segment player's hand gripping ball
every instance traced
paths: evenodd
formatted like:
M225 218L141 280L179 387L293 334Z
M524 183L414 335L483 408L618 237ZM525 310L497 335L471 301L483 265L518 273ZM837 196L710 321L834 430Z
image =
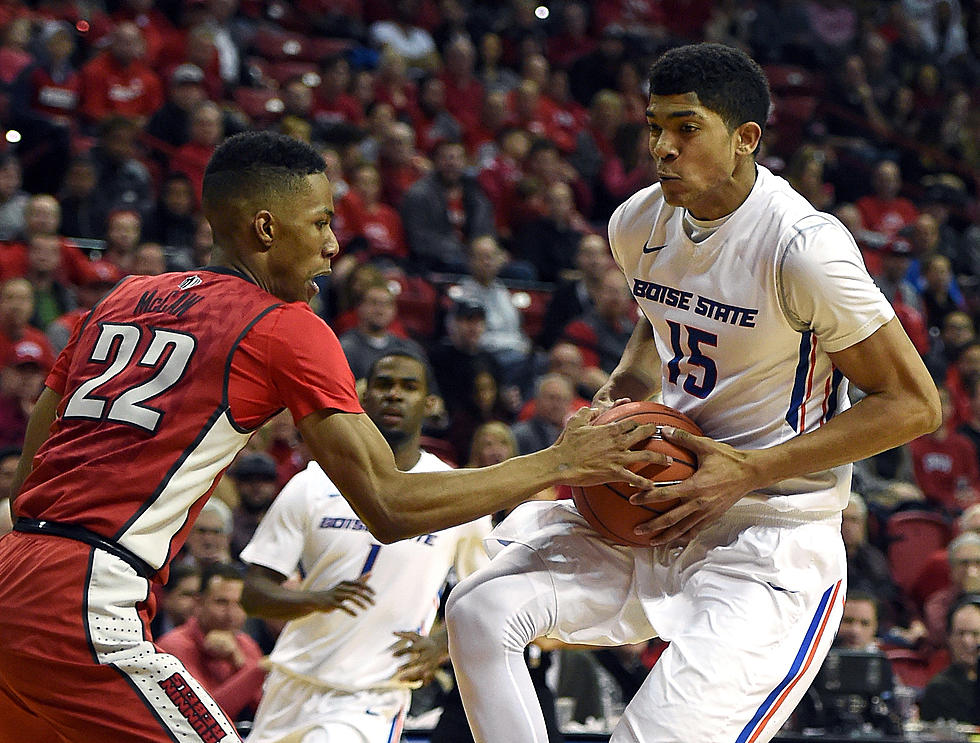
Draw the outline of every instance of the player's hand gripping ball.
M642 506L631 504L628 499L639 489L625 482L611 482L599 485L571 488L574 502L580 513L593 528L603 536L617 544L648 547L648 543L633 533L636 526L652 519L672 507L672 503ZM631 418L640 424L651 423L678 428L699 436L704 434L689 417L670 407L650 401L629 402L601 413L593 422L594 426ZM694 454L656 435L632 447L637 450L643 448L672 456L674 461L666 467L651 463L643 465L637 472L650 480L665 484L676 483L691 476L697 468L697 461Z

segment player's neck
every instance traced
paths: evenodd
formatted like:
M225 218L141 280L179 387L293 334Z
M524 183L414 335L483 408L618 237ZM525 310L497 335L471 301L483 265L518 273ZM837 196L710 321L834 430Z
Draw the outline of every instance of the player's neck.
M411 470L418 462L421 456L421 451L419 447L419 436L414 436L394 451L396 466L398 469L404 472Z

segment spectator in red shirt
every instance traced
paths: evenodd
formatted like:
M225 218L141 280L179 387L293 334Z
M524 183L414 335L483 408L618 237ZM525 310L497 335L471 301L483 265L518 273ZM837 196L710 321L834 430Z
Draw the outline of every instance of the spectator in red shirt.
M77 128L75 121L81 89L81 77L70 60L75 50L74 27L62 21L50 21L45 24L40 35L42 44L37 63L26 68L14 83L11 95L11 126L21 131L22 137L17 149L21 162L25 164L24 180L30 192L54 192L60 187L71 153L71 139Z
M464 129L463 137L467 152L479 169L489 167L494 158L500 153L497 140L510 125L512 119L507 102L507 95L502 91L487 91L484 96L477 121Z
M95 304L123 277L116 265L100 260L89 263L90 277L76 287L77 306L54 320L46 329L46 335L55 353L59 353L66 346L72 330L79 319L88 313Z
M343 122L358 125L364 122L364 111L359 101L348 93L351 81L350 65L343 55L335 55L324 61L322 70L321 83L315 94L314 115L320 125L327 126Z
M557 67L567 69L578 59L593 51L596 47L596 42L589 30L588 8L582 2L569 2L563 6L561 16L561 31L549 39L547 46L547 55L550 61Z
M132 22L141 30L146 47L145 60L147 65L156 68L165 61L164 56L172 46L177 32L174 26L164 13L159 10L153 0L121 0L119 8L110 15L113 23Z
M57 236L61 246L61 259L58 278L68 283L77 284L87 275L85 265L88 259L76 246L59 234L61 222L61 206L53 196L46 194L37 194L29 198L24 210L24 229L15 242L4 244L0 250L0 278L24 277L28 270L28 245L36 235Z
M532 146L532 138L529 132L516 126L508 126L500 131L497 136L497 154L480 172L478 176L479 183L494 206L498 234L507 238L511 233L518 184L524 177L523 164ZM503 93L488 93L488 99L492 96L502 99Z
M468 37L461 36L454 39L445 49L443 70L440 77L445 87L447 107L450 112L461 124L465 130L475 127L480 114L479 106L484 97L484 87L475 74L476 52L475 47Z
M212 101L203 101L195 106L191 111L189 127L189 141L177 149L172 160L171 166L174 171L184 173L190 179L193 186L196 201L200 204L204 173L211 156L224 137L224 127L221 109Z
M897 163L890 160L883 160L875 166L872 177L873 193L857 199L856 205L861 214L864 228L894 238L903 227L913 224L919 215L918 211L912 202L899 195L902 185L901 172Z
M29 416L39 395L44 386L44 380L53 363L50 347L25 339L13 345L4 359L4 366L0 371L0 446L22 446Z
M107 219L107 225L105 239L105 245L101 257L116 266L124 275L132 273L133 264L136 249L140 242L142 230L142 219L138 212L128 209L118 209L110 213Z
M414 121L418 148L429 155L437 143L444 141L462 141L463 128L447 109L447 98L444 84L439 77L430 77L423 80L420 85L419 99L416 116Z
M396 121L390 125L387 132L382 138L379 153L378 164L383 184L383 201L399 209L405 193L416 181L431 170L432 164L426 157L417 151L415 134L411 126L401 121Z
M112 31L109 48L82 67L82 87L81 112L90 123L98 123L115 114L133 117L143 124L164 102L163 86L155 71L142 61L145 48L142 33L134 22L122 22Z
M46 359L53 360L53 351L44 333L29 324L35 310L33 286L24 278L13 278L0 285L0 360L9 358L17 345L23 342L31 344Z
M257 665L263 654L257 643L243 631L246 615L241 605L241 595L244 584L242 576L236 567L223 563L215 563L202 568L200 597L194 615L183 624L159 638L157 644L160 649L176 656L233 720L239 720L255 710L261 697L261 687L265 672Z
M397 210L381 201L381 177L377 168L369 164L362 164L355 169L351 181L351 190L337 205L337 210L347 211L352 205L357 214L353 221L357 226L358 235L362 238L363 254L359 257L375 261L379 259L388 259L400 265L408 258L408 249L401 218Z
M595 300L595 305L566 327L561 338L578 346L582 352L584 367L597 367L608 374L616 367L630 337L635 323L634 302L620 270L614 267L605 273Z
M914 440L909 444L911 452L916 483L923 491L930 505L949 514L958 515L963 509L980 501L980 468L975 447L969 438L954 430L954 410L949 392L940 387L943 416L942 426L934 432Z
M415 116L417 104L417 86L407 77L405 60L394 50L386 47L381 54L374 81L374 91L375 99L389 103L393 106L399 118L407 117L411 120Z

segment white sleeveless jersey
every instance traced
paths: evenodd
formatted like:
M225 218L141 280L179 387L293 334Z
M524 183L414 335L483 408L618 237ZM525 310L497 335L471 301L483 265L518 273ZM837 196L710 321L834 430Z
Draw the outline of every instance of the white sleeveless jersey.
M695 245L683 229L684 210L666 205L659 184L641 190L618 208L608 224L613 256L626 276L635 299L652 326L661 364L664 403L689 415L709 437L743 449L767 448L817 428L848 407L847 381L827 356L864 340L892 318L895 313L868 274L853 238L834 217L817 211L784 180L757 165L757 179L747 199L716 232ZM828 512L845 507L850 484L850 465L782 482L742 500L763 502L776 511Z
M452 528L387 545L377 542L315 461L291 479L273 503L240 557L244 562L265 566L287 576L300 569L303 590L327 590L342 580L352 580L369 571L376 603L353 617L342 611L314 613L286 623L269 658L273 666L286 674L328 688L346 691L408 687L391 679L405 658L394 658L389 647L397 640L394 631L414 631L427 634L434 620L446 578L453 566L462 577L488 562L481 540L492 530L489 517ZM424 451L412 472L430 472L452 469L433 455Z

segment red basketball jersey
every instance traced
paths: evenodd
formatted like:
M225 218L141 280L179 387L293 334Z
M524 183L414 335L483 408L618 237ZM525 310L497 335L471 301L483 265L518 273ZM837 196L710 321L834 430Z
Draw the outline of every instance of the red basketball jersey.
M240 275L213 269L126 279L95 308L75 333L47 382L63 396L49 438L38 451L33 470L15 504L16 515L81 525L114 540L156 568L162 568L182 545L196 515L218 479L264 419L289 406L296 418L323 407L360 413L351 373L332 331L302 303L284 304ZM234 360L239 386L228 396Z

